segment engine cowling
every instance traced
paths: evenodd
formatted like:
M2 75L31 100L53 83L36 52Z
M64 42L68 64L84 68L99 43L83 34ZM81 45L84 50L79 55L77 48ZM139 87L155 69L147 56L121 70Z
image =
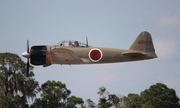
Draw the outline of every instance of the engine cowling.
M46 53L47 47L44 45L40 45L42 46L32 46L30 52L30 63L34 65L41 65L46 64Z

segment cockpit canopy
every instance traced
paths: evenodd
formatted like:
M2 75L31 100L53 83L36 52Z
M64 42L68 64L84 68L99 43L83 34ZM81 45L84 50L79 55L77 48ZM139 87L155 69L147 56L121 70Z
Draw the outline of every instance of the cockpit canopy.
M62 40L64 41L60 41L58 44L61 46L65 46L65 47L69 46L76 47L88 47L89 45L76 41L72 40Z

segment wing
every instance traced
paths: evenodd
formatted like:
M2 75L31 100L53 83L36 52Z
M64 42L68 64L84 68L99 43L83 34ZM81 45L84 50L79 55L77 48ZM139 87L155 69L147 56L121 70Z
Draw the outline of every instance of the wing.
M51 50L49 55L47 57L47 61L54 64L73 64L71 63L75 64L73 63L78 64L82 62L83 61L79 58L81 57L79 57L72 51L68 49L64 48L57 48L52 50Z

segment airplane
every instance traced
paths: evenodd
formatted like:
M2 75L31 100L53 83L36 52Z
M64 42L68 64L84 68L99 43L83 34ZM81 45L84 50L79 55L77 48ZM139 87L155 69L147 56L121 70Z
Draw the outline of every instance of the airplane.
M157 58L154 47L152 38L149 32L145 31L142 31L138 36L132 44L127 50L121 49L112 48L98 47L88 45L88 40L86 36L86 44L76 41L68 40L64 40L54 45L44 45L32 46L30 50L29 49L29 42L27 39L27 51L22 53L23 57L27 58L27 76L29 73L29 58L31 64L36 66L41 65L45 67L49 66L53 64L58 64L62 65L64 64L68 65L87 64L98 64L107 63L128 62L133 61L146 60L156 58Z

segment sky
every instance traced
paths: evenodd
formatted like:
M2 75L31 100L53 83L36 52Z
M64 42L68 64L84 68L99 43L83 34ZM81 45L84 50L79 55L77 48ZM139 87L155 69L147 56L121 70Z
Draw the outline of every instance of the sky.
M152 85L158 83L162 83L175 90L178 97L180 98L180 51L179 45L180 43L180 0L167 1L161 0L156 1L142 0L97 0L55 0L51 1L47 0L32 0L28 1L22 0L0 0L0 52L9 52L18 54L26 63L26 59L21 56L22 52L26 51L26 40L29 39L30 46L39 45L50 45L58 43L59 41L68 39L73 40L77 40L85 43L86 37L87 35L90 46L108 47L113 48L128 49L138 35L143 31L148 31L152 36L156 53L159 57L155 59L135 62L132 62L91 65L54 65L44 68L41 66L35 66L33 71L35 75L35 79L39 82L40 85L44 83L48 80L60 81L66 84L67 88L72 91L71 95L84 98L84 101L89 98L98 103L99 96L97 93L100 87L104 86L110 93L120 95L126 96L130 93L136 93L138 94L148 88Z

